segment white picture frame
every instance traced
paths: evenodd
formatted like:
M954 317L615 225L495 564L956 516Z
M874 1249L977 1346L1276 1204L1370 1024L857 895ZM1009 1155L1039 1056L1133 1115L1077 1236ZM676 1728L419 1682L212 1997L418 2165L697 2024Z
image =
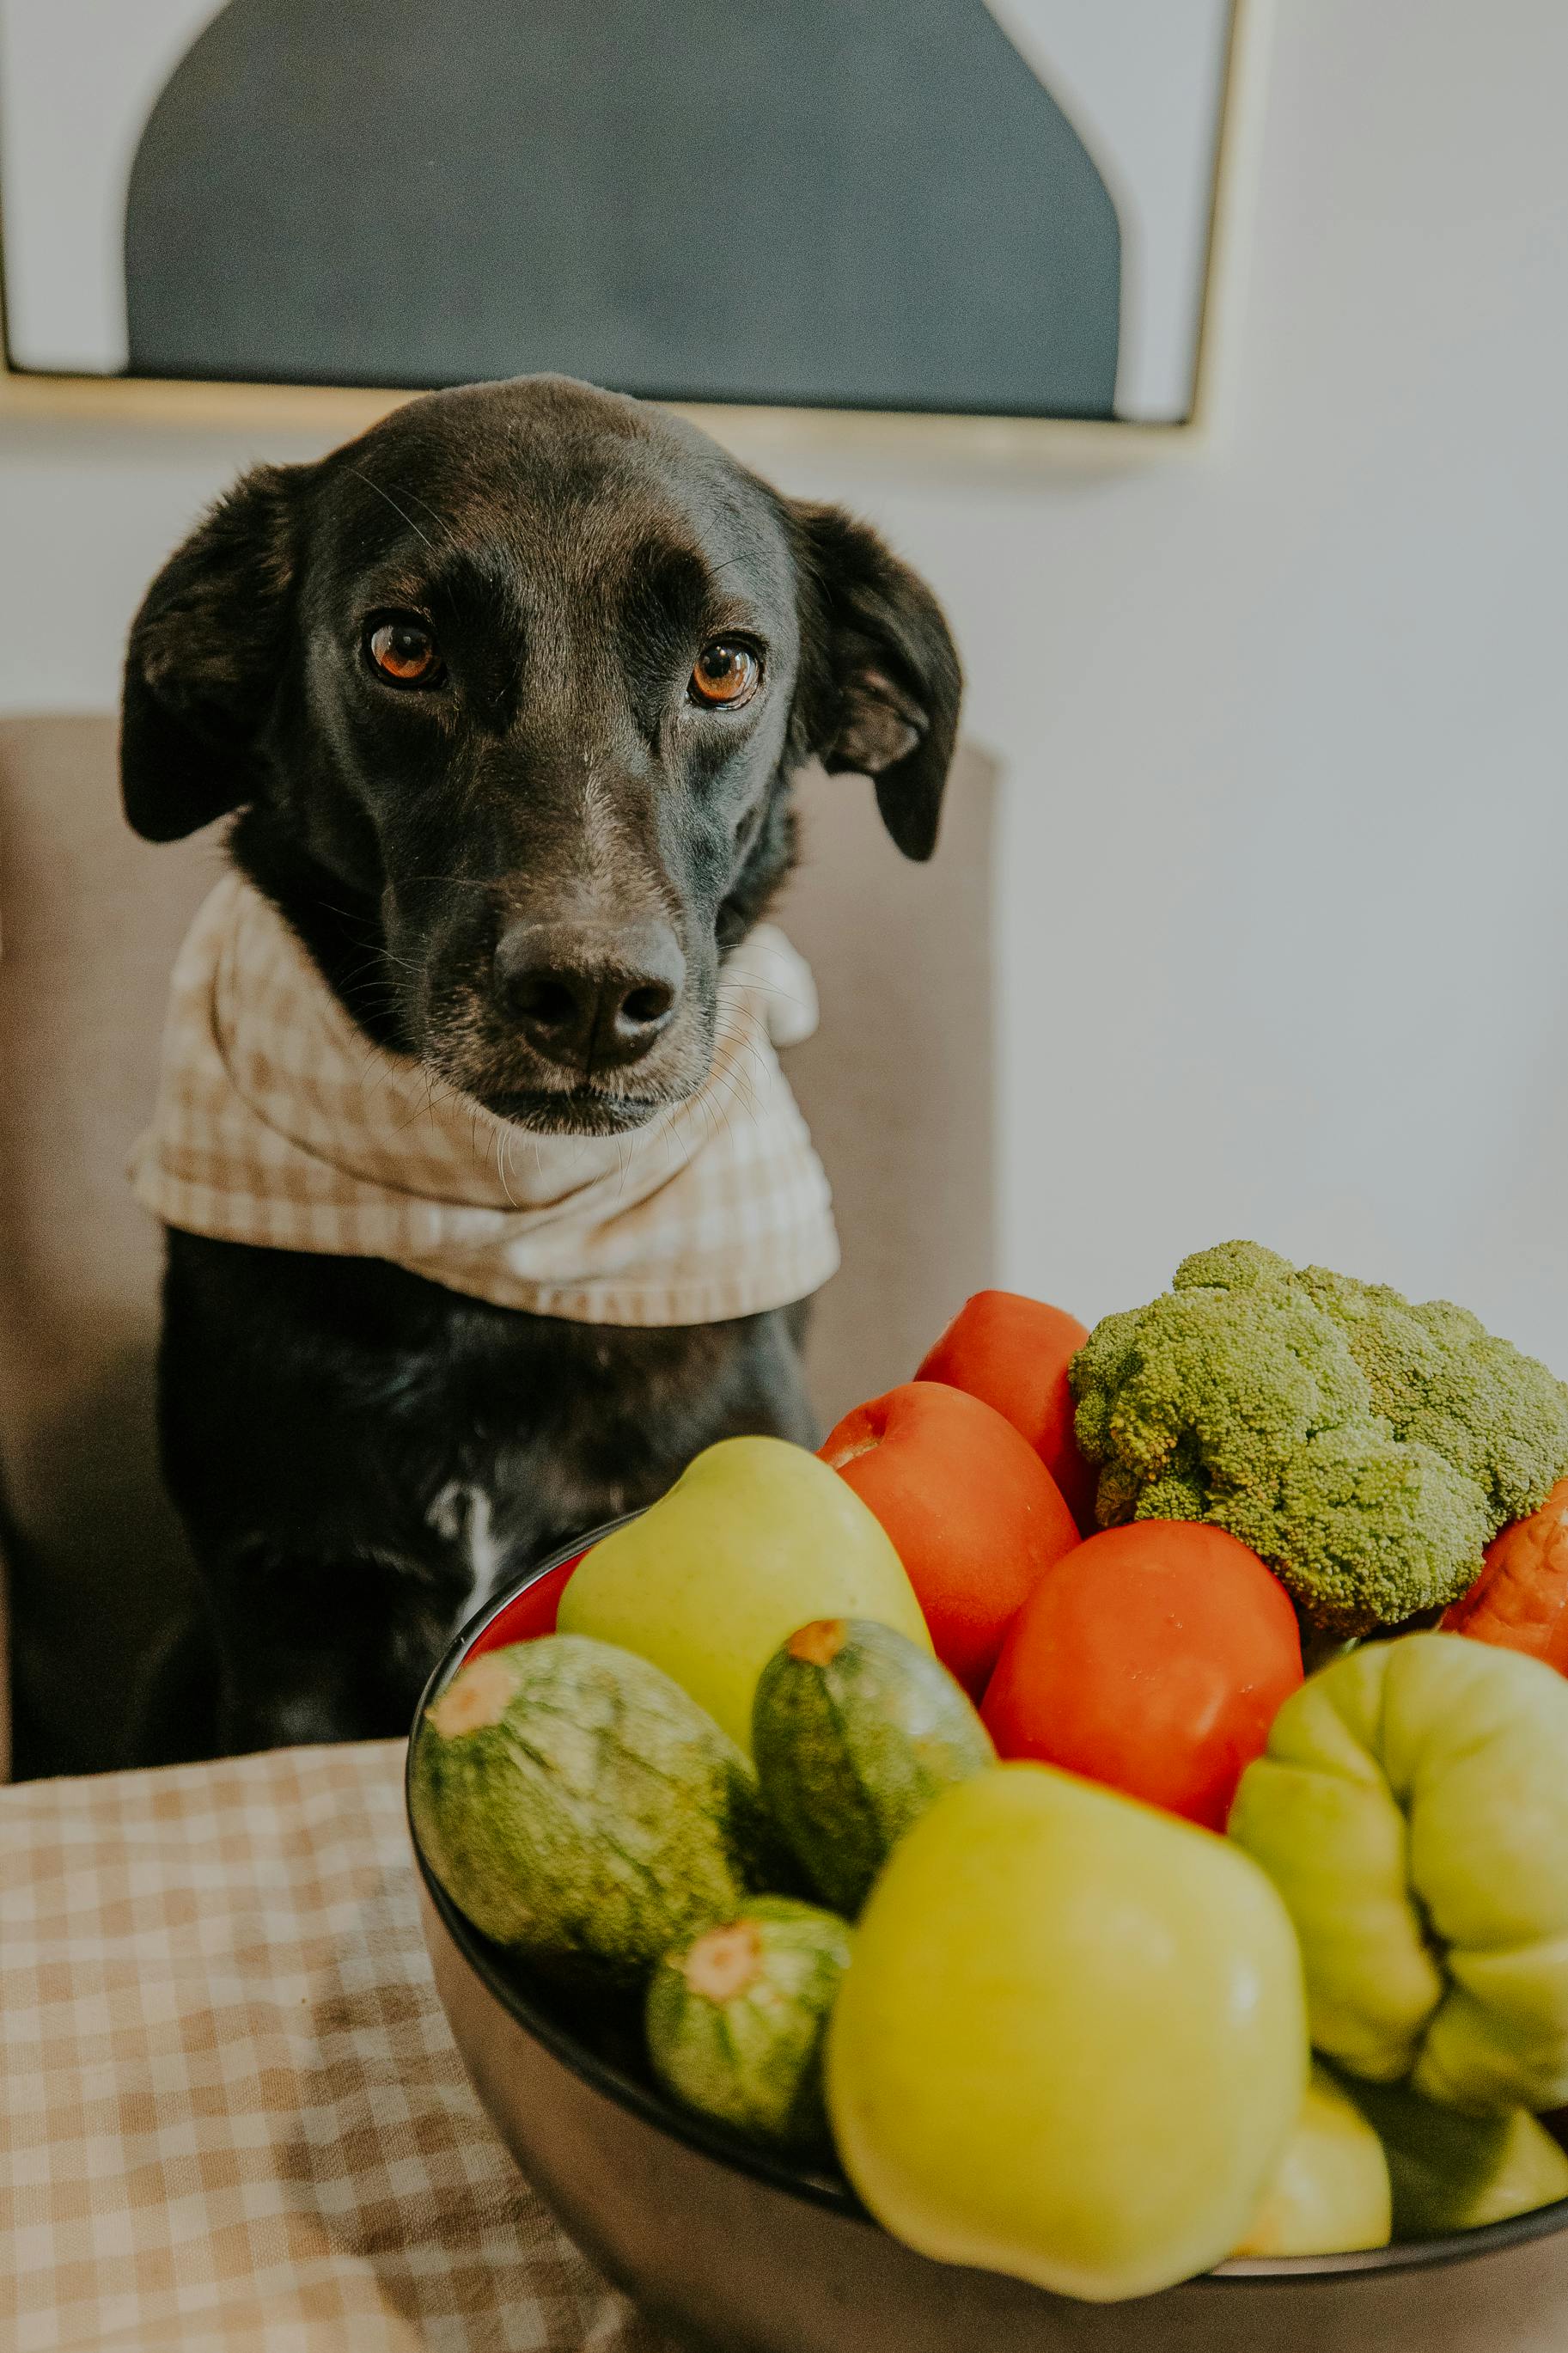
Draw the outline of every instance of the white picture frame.
M979 459L1115 462L1207 447L1223 421L1226 406L1225 364L1239 284L1243 232L1254 174L1270 0L1229 0L1211 195L1203 231L1190 406L1184 416L1167 418L1058 417L890 408L670 400L668 404L734 447L862 448L912 455L939 450ZM422 388L212 380L12 364L12 315L19 301L0 274L0 418L31 417L202 429L309 433L342 438L363 429ZM0 267L5 261L5 198L16 199L5 170L9 151L0 144ZM6 62L5 10L39 0L0 0L0 77ZM150 52L144 79L154 85L167 60ZM203 0L164 0L172 10L199 11ZM1029 0L987 0L994 14ZM5 85L0 82L0 125L5 122Z

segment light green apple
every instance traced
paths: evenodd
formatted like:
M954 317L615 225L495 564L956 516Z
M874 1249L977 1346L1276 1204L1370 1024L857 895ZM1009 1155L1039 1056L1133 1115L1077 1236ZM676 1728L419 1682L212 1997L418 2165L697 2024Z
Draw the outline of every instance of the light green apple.
M989 1768L943 1791L894 1849L872 1889L829 2025L825 2080L840 2161L868 2208L891 2233L931 2258L1009 2273L1060 2294L1102 2303L1152 2293L1223 2261L1244 2233L1300 2112L1309 2066L1300 1956L1289 1918L1268 1878L1227 1841L1127 1797L1042 1765L1019 1761Z
M1428 2102L1400 2087L1356 2084L1353 2097L1382 2139L1392 2181L1394 2234L1401 2240L1438 2236L1499 2221L1568 2197L1568 2155L1532 2116L1520 2109L1500 2116L1474 2117Z
M1314 2063L1300 2116L1268 2182L1246 2239L1233 2252L1239 2258L1300 2257L1370 2249L1388 2243L1392 2226L1390 2169L1380 2137L1345 2091L1321 2063Z
M1229 1820L1229 1835L1266 1868L1285 1899L1302 1943L1314 2044L1360 2079L1408 2084L1418 2094L1479 2116L1552 2107L1568 2100L1568 1681L1534 1658L1456 1635L1421 1632L1363 1647L1324 1668L1283 1704L1263 1756L1246 1769Z
M810 1620L841 1617L876 1620L931 1649L925 1621L901 1562L879 1521L838 1473L805 1449L766 1436L723 1440L699 1455L668 1493L635 1521L602 1540L573 1572L561 1599L558 1628L619 1645L654 1662L686 1689L749 1755L753 1696L763 1669L787 1637Z

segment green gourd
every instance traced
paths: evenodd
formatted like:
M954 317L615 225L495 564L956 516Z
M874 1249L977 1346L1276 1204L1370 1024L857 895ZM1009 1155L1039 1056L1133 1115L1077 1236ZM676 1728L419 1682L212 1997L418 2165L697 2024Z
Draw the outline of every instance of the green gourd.
M734 1918L666 1955L650 1979L646 2010L647 2049L656 2077L676 2098L756 2139L798 2154L825 2153L831 2146L822 2084L822 2049L826 2022L851 1951L852 1931L840 1917L812 1905L781 1896L754 1899Z
M481 1932L551 1975L581 1984L639 1989L664 1951L709 1925L731 1918L754 1887L779 1880L780 1857L750 1763L720 1727L662 1671L638 1657L587 1637L556 1634L495 1651L466 1664L428 1708L415 1734L410 1786L414 1830L427 1863L449 1897Z
M815 1889L835 1910L856 1916L891 1847L943 1789L996 1762L991 1740L966 1695L945 1668L905 1636L873 1620L832 1619L798 1629L771 1659L759 1682L753 1710L752 1746L763 1799Z
M1394 2236L1401 2241L1439 2236L1499 2221L1568 2197L1568 2156L1536 2118L1521 2109L1500 2116L1475 2116L1423 2099L1405 2087L1347 2079L1344 2086L1382 2139L1393 2188Z

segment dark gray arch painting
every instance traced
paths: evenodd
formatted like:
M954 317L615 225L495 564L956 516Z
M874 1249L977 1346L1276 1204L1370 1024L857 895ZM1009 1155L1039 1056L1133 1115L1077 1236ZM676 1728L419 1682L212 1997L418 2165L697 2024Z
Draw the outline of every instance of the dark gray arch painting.
M1223 0L0 0L0 131L5 170L5 260L10 364L140 375L405 386L553 369L666 398L1107 418L1180 417L1190 396L1228 21ZM72 180L58 151L80 142Z

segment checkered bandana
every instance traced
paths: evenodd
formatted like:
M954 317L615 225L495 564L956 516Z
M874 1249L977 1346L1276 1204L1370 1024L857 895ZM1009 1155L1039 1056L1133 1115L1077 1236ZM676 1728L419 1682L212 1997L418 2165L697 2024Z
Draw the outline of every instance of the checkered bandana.
M288 1250L385 1259L456 1291L500 1304L590 1324L674 1325L724 1320L784 1305L817 1290L839 1262L826 1182L773 1050L810 1036L817 1015L809 969L779 931L757 928L723 965L713 1069L700 1092L629 1135L614 1138L531 1135L436 1081L422 1062L378 1048L356 1026L283 918L243 877L228 875L200 909L174 967L154 1120L132 1157L138 1197L167 1224L225 1240Z

